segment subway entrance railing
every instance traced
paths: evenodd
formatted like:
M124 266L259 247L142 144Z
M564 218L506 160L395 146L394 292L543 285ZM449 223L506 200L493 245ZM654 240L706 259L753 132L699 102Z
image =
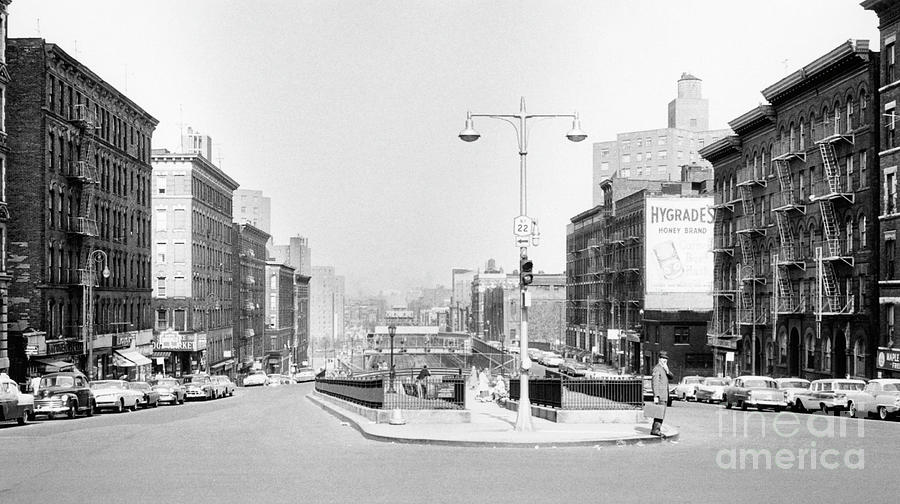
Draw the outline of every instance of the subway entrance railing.
M420 410L437 409L465 409L466 377L460 374L450 375L435 375L427 377L421 381L416 379L416 372L398 371L392 388L387 374L374 376L333 378L317 378L315 387L318 392L356 404L375 409L392 409L396 408Z
M589 378L580 378L562 377L560 378L545 378L529 379L529 399L532 404L564 410L618 410L641 409L644 403L642 379L629 377ZM509 393L511 400L518 400L520 396L520 384L517 378L510 379Z

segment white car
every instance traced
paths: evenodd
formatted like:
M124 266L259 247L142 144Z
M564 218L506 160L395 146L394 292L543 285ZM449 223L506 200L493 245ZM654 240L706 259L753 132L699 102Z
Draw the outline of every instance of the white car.
M143 400L144 396L142 392L132 389L128 386L128 382L121 380L99 380L90 383L90 388L94 395L96 410L111 409L117 412L122 412L128 409L136 411L139 405Z
M700 385L704 378L700 376L687 376L682 378L682 379L672 392L673 397L685 401L693 399L696 399L696 388Z
M810 381L802 378L777 378L775 380L779 389L783 390L785 394L785 398L790 409L796 409L796 395L798 394L808 392L810 385Z
M295 382L298 383L313 381L315 380L315 376L316 374L314 370L309 368L304 369L299 369L292 377Z
M851 417L863 417L874 414L882 420L886 420L892 416L896 416L900 408L900 379L873 379L868 382L862 392L848 392L848 409Z
M703 379L702 383L698 384L695 390L695 400L698 402L704 402L711 403L714 401L721 402L724 398L724 391L727 385L725 378L711 377Z
M243 379L243 387L258 386L265 386L268 382L268 376L263 372L260 372L249 375Z
M545 366L550 367L558 367L565 361L562 357L557 354L550 352L546 352L541 356L540 363Z
M864 381L856 379L821 379L812 382L809 390L795 394L795 406L799 411L820 410L826 413L837 411L849 410L849 403L848 394L863 391L866 385Z

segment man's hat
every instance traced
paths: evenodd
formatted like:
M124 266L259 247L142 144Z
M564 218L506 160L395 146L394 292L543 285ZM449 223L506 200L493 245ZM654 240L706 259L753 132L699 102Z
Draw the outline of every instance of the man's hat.
M669 357L667 351L660 351L659 356L660 359L668 359Z

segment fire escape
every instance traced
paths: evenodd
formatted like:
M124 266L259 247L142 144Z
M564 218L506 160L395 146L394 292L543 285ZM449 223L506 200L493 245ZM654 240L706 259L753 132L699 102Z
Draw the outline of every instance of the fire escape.
M836 209L854 204L854 195L851 188L847 186L847 178L839 166L836 151L838 145L845 143L852 146L855 138L849 133L841 134L839 116L835 115L833 133L817 142L821 154L824 170L824 180L815 186L816 191L812 199L819 203L822 217L823 233L823 242L816 246L817 277L818 291L816 306L816 319L819 330L824 316L846 315L854 313L854 297L847 288L841 289L839 276L847 277L846 273L839 275L841 267L853 267L854 259L850 250L851 243L842 236L842 228L838 220ZM828 127L827 120L825 124L827 131Z
M739 323L746 326L766 325L768 318L768 312L765 306L756 302L757 286L766 284L766 279L763 275L760 266L760 259L758 250L754 243L754 238L765 237L766 229L762 215L755 205L753 199L753 188L758 187L765 187L767 183L763 175L757 166L748 166L738 170L738 189L740 193L743 215L737 218L737 234L740 245L743 264L739 268L738 274L740 278L738 303Z
M794 186L791 170L791 161L806 162L805 139L801 130L798 150L792 130L788 147L783 153L772 159L779 183L779 191L775 195L775 202L773 206L779 238L779 246L774 262L774 276L775 284L774 295L774 316L806 312L806 301L802 294L794 291L794 281L791 276L791 271L802 271L806 269L806 258L803 250L795 237L793 223L807 211L801 195Z
M713 298L713 315L707 329L708 345L729 350L735 350L740 332L736 330L734 313L735 307L735 289L729 259L734 257L734 238L730 224L733 215L734 207L724 190L715 194L714 208L715 212L714 225L713 251L714 255Z

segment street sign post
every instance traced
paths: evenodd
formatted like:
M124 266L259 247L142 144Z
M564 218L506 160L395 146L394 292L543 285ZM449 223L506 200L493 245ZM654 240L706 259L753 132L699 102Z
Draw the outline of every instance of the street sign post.
M529 216L521 215L514 218L514 236L530 237L532 235L533 231L534 222Z

